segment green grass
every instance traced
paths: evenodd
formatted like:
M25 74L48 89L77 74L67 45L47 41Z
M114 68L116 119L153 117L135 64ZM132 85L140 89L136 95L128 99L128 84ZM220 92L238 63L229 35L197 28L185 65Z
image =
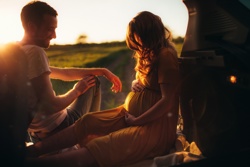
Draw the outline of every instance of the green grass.
M126 48L125 46L109 47L99 46L101 47L83 47L85 48L72 46L71 48L68 48L68 50L64 50L63 47L58 50L51 49L46 51L48 55L50 63L51 66L64 67L86 67L86 64L95 62L99 59L109 56L110 53Z
M183 45L181 44L177 44L175 45L178 55L179 58L180 56Z
M115 67L112 69L115 74L120 77L121 77L121 80L124 79L123 77L125 70L124 72L124 68L128 62L129 62L132 57L133 52L127 48L112 52L107 56L102 58L95 61L90 62L85 65L85 67L107 67L111 65L112 63L118 59L120 59L120 61L116 62Z

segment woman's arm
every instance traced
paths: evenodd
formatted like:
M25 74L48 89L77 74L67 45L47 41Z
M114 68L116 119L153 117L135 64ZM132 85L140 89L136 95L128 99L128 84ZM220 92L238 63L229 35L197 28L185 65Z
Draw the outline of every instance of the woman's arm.
M160 84L162 95L161 99L149 109L141 115L139 117L135 117L127 112L125 112L126 116L125 119L127 124L131 126L137 126L146 124L159 118L166 114L168 114L170 110L171 111L173 103L178 97L178 94L176 89L176 85L170 84ZM169 114L173 114L175 113L171 113Z
M142 125L148 123L157 119L161 117L165 114L179 114L177 113L171 113L169 112L177 111L178 104L179 94L179 88L180 84L179 71L177 54L175 50L167 48L163 48L159 57L158 72L158 81L160 84L160 88L161 94L162 96L160 100L156 102L153 106L143 113L143 114L136 118L128 113L127 111L126 114L126 118L125 118L128 124L129 125L133 126L134 125Z
M175 75L170 75L172 76L170 82L160 84L160 88L162 96L160 100L155 103L154 105L141 115L139 117L135 117L127 112L125 112L126 116L125 119L128 125L133 126L142 125L148 123L157 119L161 117L166 114L176 114L174 113L170 113L170 111L173 111L172 108L173 107L177 104L175 104L176 100L178 103L179 93L179 84L178 69L169 69L171 72L177 74Z
M51 74L50 73L50 78L64 80L64 81L68 81L79 80L86 76L90 75L99 76L104 76L113 84L111 88L112 91L117 92L121 91L122 89L122 84L120 80L117 76L107 69L105 68L59 68L50 66Z

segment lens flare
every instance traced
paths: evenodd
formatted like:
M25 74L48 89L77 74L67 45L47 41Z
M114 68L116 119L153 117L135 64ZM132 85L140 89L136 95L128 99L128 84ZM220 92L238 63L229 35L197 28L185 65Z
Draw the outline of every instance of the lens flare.
M229 81L233 84L237 83L237 77L235 75L231 75L230 77L229 75Z

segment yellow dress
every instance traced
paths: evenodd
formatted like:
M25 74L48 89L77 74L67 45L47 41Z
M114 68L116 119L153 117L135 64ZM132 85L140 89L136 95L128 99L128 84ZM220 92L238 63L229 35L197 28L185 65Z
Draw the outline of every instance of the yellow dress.
M161 98L160 86L159 83L178 84L175 82L178 75L178 65L177 56L167 49L165 48L160 53L160 59L157 67L144 79L139 78L146 88L141 92L130 92L127 96L124 105L116 108L87 114L77 121L75 125L75 132L77 136L79 145L87 147L86 148L91 152L101 167L117 167L137 162L145 159L150 158L168 153L171 148L172 148L176 138L176 130L178 114L178 93L171 101L171 107L168 108L165 115L157 120L142 126L136 126L128 127L125 122L123 108L136 117L146 111Z

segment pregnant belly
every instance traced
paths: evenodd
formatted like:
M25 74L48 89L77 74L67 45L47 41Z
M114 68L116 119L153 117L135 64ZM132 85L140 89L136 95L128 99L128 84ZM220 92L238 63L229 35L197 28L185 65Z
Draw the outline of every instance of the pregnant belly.
M151 107L161 98L161 94L159 92L151 91L153 90L144 89L144 91L140 92L130 92L127 96L125 100L124 106L127 111L131 114L137 117L146 111Z

